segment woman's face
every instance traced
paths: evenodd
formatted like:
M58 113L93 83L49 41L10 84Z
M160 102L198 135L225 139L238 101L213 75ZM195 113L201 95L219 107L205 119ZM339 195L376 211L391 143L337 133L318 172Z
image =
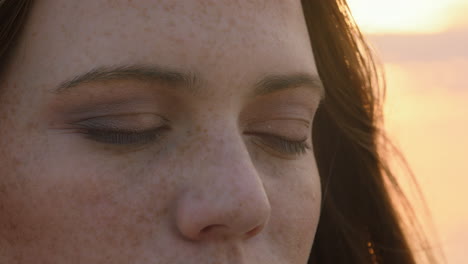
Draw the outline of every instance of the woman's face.
M14 54L1 81L0 114L0 263L250 263L263 264L306 263L315 233L320 207L320 183L311 143L312 120L322 94L300 1L163 0L155 1L110 0L104 1L85 0L79 1L43 0L34 5Z

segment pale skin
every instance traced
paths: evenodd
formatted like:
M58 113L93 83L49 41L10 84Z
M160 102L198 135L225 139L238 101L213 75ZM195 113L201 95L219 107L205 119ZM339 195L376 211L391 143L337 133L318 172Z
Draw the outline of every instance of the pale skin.
M319 176L312 148L312 122L323 92L316 82L317 71L301 7L300 1L165 0L155 1L42 0L34 5L10 62L0 80L0 263L167 263L306 264L311 249L320 213L321 192ZM265 80L277 80L278 75L291 82L276 82L278 89L273 91ZM168 78L167 72L180 74L180 78ZM82 74L95 70L94 78ZM285 138L296 145L287 145ZM257 93L262 86L264 93Z

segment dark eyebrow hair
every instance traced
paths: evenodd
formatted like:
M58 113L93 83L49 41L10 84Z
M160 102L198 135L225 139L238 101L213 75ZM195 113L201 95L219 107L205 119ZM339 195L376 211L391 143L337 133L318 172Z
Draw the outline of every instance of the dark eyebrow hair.
M320 99L323 99L325 95L324 87L318 75L313 75L305 73L294 73L296 74L284 75L268 75L263 78L257 82L256 87L254 91L254 95L262 95L270 93L281 90L300 87L308 87L319 92L320 94Z
M199 94L202 81L198 74L188 71L176 70L154 65L124 65L122 66L104 66L98 67L60 83L58 87L52 90L53 93L62 94L70 90L74 87L87 83L115 80L125 80L156 81L171 84L174 88L193 95ZM322 100L324 96L324 89L321 81L318 76L305 73L296 73L292 74L284 74L278 75L276 74L266 75L257 82L251 96L265 95L276 91L305 86L310 88L319 92Z
M158 66L136 65L124 65L122 66L103 66L91 69L90 71L83 73L63 82L56 88L52 92L59 94L66 92L77 86L88 83L115 80L128 80L151 81L155 81L164 82L170 84L181 84L187 87L183 89L194 94L196 93L199 86L198 84L200 81L197 74L191 72L175 70L170 69Z

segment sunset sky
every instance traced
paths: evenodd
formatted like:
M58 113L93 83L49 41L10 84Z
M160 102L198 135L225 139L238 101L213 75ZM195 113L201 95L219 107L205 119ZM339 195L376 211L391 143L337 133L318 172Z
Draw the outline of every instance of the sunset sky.
M467 264L468 234L468 193L466 189L468 185L468 78L468 16L468 0L348 0L355 19L367 37L383 64L387 80L387 97L385 109L386 117L385 127L396 144L404 153L418 181L427 202L439 238L430 240L432 247L443 249L448 264ZM402 184L407 185L407 178L401 177ZM424 216L420 208L419 213Z
M394 33L417 34L442 32L458 26L468 25L468 21L465 14L468 7L468 1L464 0L390 0L347 0L352 10L353 15L363 30L369 33L375 33L379 34L388 33Z

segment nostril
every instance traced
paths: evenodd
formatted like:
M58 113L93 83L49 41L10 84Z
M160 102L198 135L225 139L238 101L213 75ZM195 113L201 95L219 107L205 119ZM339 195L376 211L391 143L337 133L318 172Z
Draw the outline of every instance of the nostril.
M223 225L210 225L206 227L201 230L200 233L202 233L202 234L210 232L213 228L217 227L221 227Z
M215 224L216 225L211 225L207 226L200 230L199 234L201 237L208 236L216 235L217 236L226 236L226 235L229 231L227 227L223 225ZM263 225L258 225L249 231L243 234L245 238L250 238L260 233L263 228Z
M246 233L247 238L249 238L256 235L257 234L262 230L262 226L256 226L256 227Z

